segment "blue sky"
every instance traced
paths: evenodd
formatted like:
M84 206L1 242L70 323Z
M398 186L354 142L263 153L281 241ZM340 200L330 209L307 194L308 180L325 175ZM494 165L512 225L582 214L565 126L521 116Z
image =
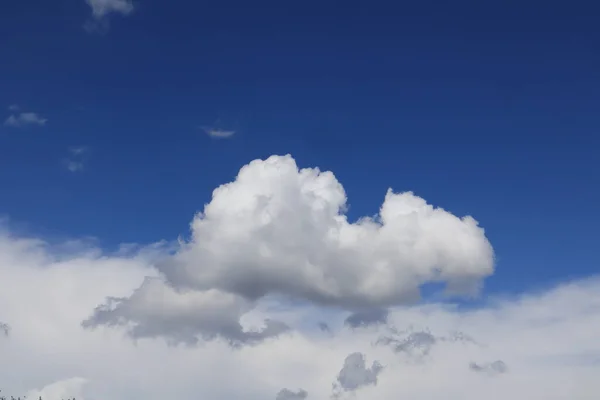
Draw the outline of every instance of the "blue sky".
M517 291L597 272L596 251L600 172L597 106L600 102L598 9L551 3L437 4L364 4L349 1L343 7L318 3L247 2L139 1L127 16L116 12L105 15L111 26L103 32L87 32L82 26L93 18L89 4L76 0L28 0L3 4L0 19L2 58L0 65L2 120L10 116L13 103L48 120L44 126L0 127L0 209L14 228L48 237L96 237L108 249L124 242L149 243L187 233L190 219L210 200L212 189L235 178L238 169L253 159L291 153L301 166L333 171L348 193L351 218L377 213L388 186L399 192L409 190L457 215L472 215L482 224L497 256L497 273L486 282L490 291ZM86 146L82 171L70 172L64 163L72 146ZM217 140L206 136L202 125L235 130L233 137Z

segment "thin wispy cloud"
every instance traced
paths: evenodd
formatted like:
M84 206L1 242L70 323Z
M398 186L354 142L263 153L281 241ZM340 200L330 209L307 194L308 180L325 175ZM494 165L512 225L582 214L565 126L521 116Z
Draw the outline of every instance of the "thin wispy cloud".
M14 112L19 110L19 106L17 104L13 104L8 107L9 111L13 111Z
M10 127L17 128L21 128L29 126L45 126L48 120L33 112L22 112L20 113L16 112L12 114L5 120L4 125ZM18 110L18 106L12 106L8 108L14 111ZM13 107L17 107L16 109Z
M84 160L88 157L86 157L89 152L89 147L85 146L73 146L68 148L69 156L65 159L63 161L66 169L73 173L80 172L84 170Z
M81 155L87 152L88 151L88 147L86 146L73 146L69 148L69 151L72 155L77 156Z
M213 137L211 138L223 139L232 137L235 133L235 131L233 130L226 130L214 128L208 128L204 127L206 128L202 128L208 136Z
M111 14L119 14L125 16L131 14L134 10L134 3L130 0L85 0L92 10L92 19L88 20L84 25L85 30L90 33L105 33L110 29L109 16Z
M66 160L66 168L71 172L78 172L83 170L84 168L84 166L82 162L75 161L71 160Z

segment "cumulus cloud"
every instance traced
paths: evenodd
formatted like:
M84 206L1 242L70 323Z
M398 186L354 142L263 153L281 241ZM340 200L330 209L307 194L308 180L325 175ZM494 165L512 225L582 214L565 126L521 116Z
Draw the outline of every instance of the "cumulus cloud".
M99 19L106 17L108 14L115 13L126 15L130 14L134 10L134 6L131 0L86 0L86 2L92 9L92 13L94 18Z
M134 338L166 337L169 343L175 344L182 343L193 345L197 344L200 337L205 340L211 340L221 336L233 345L254 344L268 338L278 336L289 329L286 325L277 321L266 320L264 328L254 331L245 331L239 319L251 309L250 304L241 297L217 290L197 291L177 291L158 278L148 278L129 298L111 298L107 304L97 307L92 317L83 322L83 327L96 327L100 325L121 325L129 327L128 333Z
M40 116L36 113L30 112L23 112L19 113L11 114L5 121L3 125L16 128L21 128L29 126L43 126L47 123L47 119Z
M301 389L295 392L290 390L286 388L284 388L278 392L277 397L276 395L276 400L303 400L307 398L308 394L305 390Z
M291 156L273 156L266 160L256 160L241 169L235 180L214 190L212 200L191 222L192 237L175 254L155 266L165 278L164 293L172 304L172 312L189 313L192 301L196 305L194 313L204 314L199 308L208 307L218 310L225 307L232 320L240 316L244 304L250 305L270 295L282 295L322 305L330 305L353 311L405 304L418 299L420 286L431 281L445 282L456 294L471 295L479 289L481 280L493 272L493 250L483 231L472 217L457 217L440 208L435 208L411 192L395 193L390 189L386 195L377 218L365 218L351 224L343 213L346 207L346 196L342 186L331 172L322 172L315 168L299 169ZM182 319L165 320L162 316L147 312L153 305L151 296L140 295L127 299L117 299L112 305L99 307L91 320L96 324L112 325L117 321L127 321L152 327L153 336L162 334L171 340L178 336L173 332L180 328L182 337L195 333L204 335L200 322L193 327ZM205 298L207 292L212 298L228 299L224 302L191 300L195 296ZM360 314L349 322L358 323L369 316ZM212 324L206 321L210 333L216 333ZM150 289L142 286L140 294Z

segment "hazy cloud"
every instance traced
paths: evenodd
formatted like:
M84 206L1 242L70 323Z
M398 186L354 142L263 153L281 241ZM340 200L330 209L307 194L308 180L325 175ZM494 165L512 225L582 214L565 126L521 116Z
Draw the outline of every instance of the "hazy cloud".
M86 0L86 2L92 9L92 19L88 20L84 25L84 29L89 33L94 33L105 34L110 28L110 23L108 17L111 14L130 15L134 10L134 3L130 0Z
M68 149L69 154L68 158L63 160L65 166L69 171L74 173L83 171L84 167L84 162L87 158L87 154L89 153L89 148L86 146L73 146Z
M85 400L84 391L84 387L89 382L85 379L80 377L74 377L49 384L40 389L33 389L26 394L26 398L34 399L55 400L74 399Z
M37 114L32 112L23 112L10 115L5 121L3 125L18 128L29 126L43 126L47 123L47 118L43 118Z
M328 324L324 322L319 322L318 325L319 329L324 332L331 332L331 330Z
M9 336L10 330L10 326L6 323L4 323L0 321L0 333L1 333L5 336Z
M505 363L500 360L498 360L491 363L479 364L472 362L469 364L469 368L473 371L478 372L483 372L492 375L502 374L507 373L508 369Z
M8 107L9 111L11 111L15 112L19 110L19 106L17 104L13 104Z
M218 139L228 138L232 137L235 133L235 131L233 130L225 130L213 128L203 128L207 135L214 138L220 138Z
M401 338L390 336L384 336L379 339L377 343L391 346L396 353L405 353L411 356L427 356L430 352L432 348L439 340L429 332L425 331L418 331L416 332L410 332L406 337Z
M67 169L71 172L75 172L82 171L84 167L83 163L81 162L70 160L66 160L65 164Z
M331 394L331 381L335 381L340 393L353 392L342 388L359 387L368 398L409 398L415 400L443 400L449 398L502 400L507 398L592 400L600 388L598 381L600 345L596 333L600 328L600 281L596 279L577 281L532 294L513 297L467 310L441 304L391 308L387 325L363 330L340 330L331 335L312 335L307 321L344 321L346 312L332 314L329 308L256 308L240 312L241 333L227 309L238 314L235 302L252 307L247 301L221 293L171 293L154 267L172 251L172 247L150 246L127 246L128 250L111 253L76 242L49 244L38 238L23 238L0 231L0 316L14 328L11 340L0 340L0 353L11 363L0 363L0 374L5 380L4 393L21 395L33 388L46 388L63 377L62 383L75 376L85 377L91 384L79 387L66 385L57 400L74 396L79 399L111 398L116 400L136 398L161 399L178 392L183 398L223 398L256 400L270 398L282 388L296 385L316 399L327 399ZM218 340L204 342L199 348L170 348L164 345L165 324L175 338L190 339L197 323L205 333L232 326L232 336L264 330L264 319L281 321L291 328L286 334L235 352ZM392 336L406 346L431 343L431 338L417 333L428 333L436 339L424 363L406 363L405 353L397 353L384 346L371 346L380 335ZM109 306L118 309L110 319L113 329L82 330L79 325L106 296L110 296ZM502 360L511 370L500 379L487 379L487 360ZM357 352L379 362L386 370L365 363L344 361L348 355ZM145 339L134 345L122 335L132 330ZM413 326L393 334L390 326ZM471 334L485 345L471 345ZM481 371L475 371L468 367L474 360ZM376 376L378 383L360 386L360 382L373 382ZM147 275L154 286L145 283L139 288ZM228 371L227 380L223 380L222 371ZM126 304L119 306L119 299L126 299Z
M92 316L82 323L83 327L92 328L102 325L128 327L128 334L135 339L146 338L165 337L170 344L184 343L188 345L196 345L200 339L209 341L220 337L234 346L259 343L266 339L280 335L289 329L284 323L265 319L262 329L252 331L244 330L239 319L252 308L250 303L238 296L217 290L197 291L177 291L158 278L147 278L141 286L130 298L110 298L106 304L97 307Z
M73 146L69 148L69 152L73 155L75 156L79 156L82 155L88 151L88 147L86 146Z

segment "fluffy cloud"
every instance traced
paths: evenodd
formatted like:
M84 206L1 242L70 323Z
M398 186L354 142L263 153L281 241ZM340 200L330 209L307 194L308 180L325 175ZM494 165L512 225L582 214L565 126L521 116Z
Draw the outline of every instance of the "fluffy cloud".
M4 125L12 127L19 128L30 126L43 126L47 123L47 119L42 117L35 113L31 112L22 112L20 113L12 114L5 120Z
M364 311L359 311L352 314L345 319L345 324L353 328L362 327L377 324L383 324L387 322L388 314L388 310L384 309L374 309L370 310Z
M182 244L176 254L155 265L165 278L165 287L171 288L173 308L180 308L182 313L204 315L206 306L220 310L221 303L176 299L185 296L205 296L207 292L250 304L268 296L283 295L322 305L335 306L352 311L401 305L418 299L420 286L429 282L444 282L453 294L473 295L480 288L481 280L493 272L494 263L492 247L475 220L470 217L459 218L440 208L435 208L410 192L396 194L389 189L377 217L365 218L350 224L344 214L346 198L343 188L331 172L322 172L317 169L299 169L291 156L273 156L266 160L256 160L241 169L235 181L214 190L212 201L192 220L190 241ZM95 325L102 323L109 325L126 320L135 324L153 325L153 335L163 334L173 340L178 325L185 334L203 334L202 326L174 320L168 322L144 310L153 306L150 296L139 296L134 298L114 300L110 306L101 306L92 318ZM358 323L368 315L361 311L358 317L351 317L349 323ZM226 304L239 304L231 299ZM165 323L161 333L160 322Z
M449 303L410 305L420 284L434 278L448 283L452 292L470 294L493 268L491 247L472 218L457 218L408 193L387 195L378 217L351 224L343 216L346 195L331 173L297 169L290 157L254 162L242 170L235 181L216 190L212 200L192 222L192 239L181 244L161 243L145 246L125 246L117 252L106 252L83 241L50 244L38 238L16 237L7 228L0 233L0 319L11 327L10 337L0 336L0 355L11 363L0 363L4 395L43 394L45 400L75 397L79 400L146 398L162 399L177 393L179 398L221 398L254 400L272 398L288 387L286 394L324 400L332 397L332 381L337 383L338 395L366 398L505 400L509 398L590 400L598 398L600 366L600 279L594 278L562 284L542 292L482 301L480 306L465 310ZM387 323L349 328L345 322L351 314L387 307ZM397 284L389 287L384 277L396 277ZM320 330L318 321L326 321L327 332Z

